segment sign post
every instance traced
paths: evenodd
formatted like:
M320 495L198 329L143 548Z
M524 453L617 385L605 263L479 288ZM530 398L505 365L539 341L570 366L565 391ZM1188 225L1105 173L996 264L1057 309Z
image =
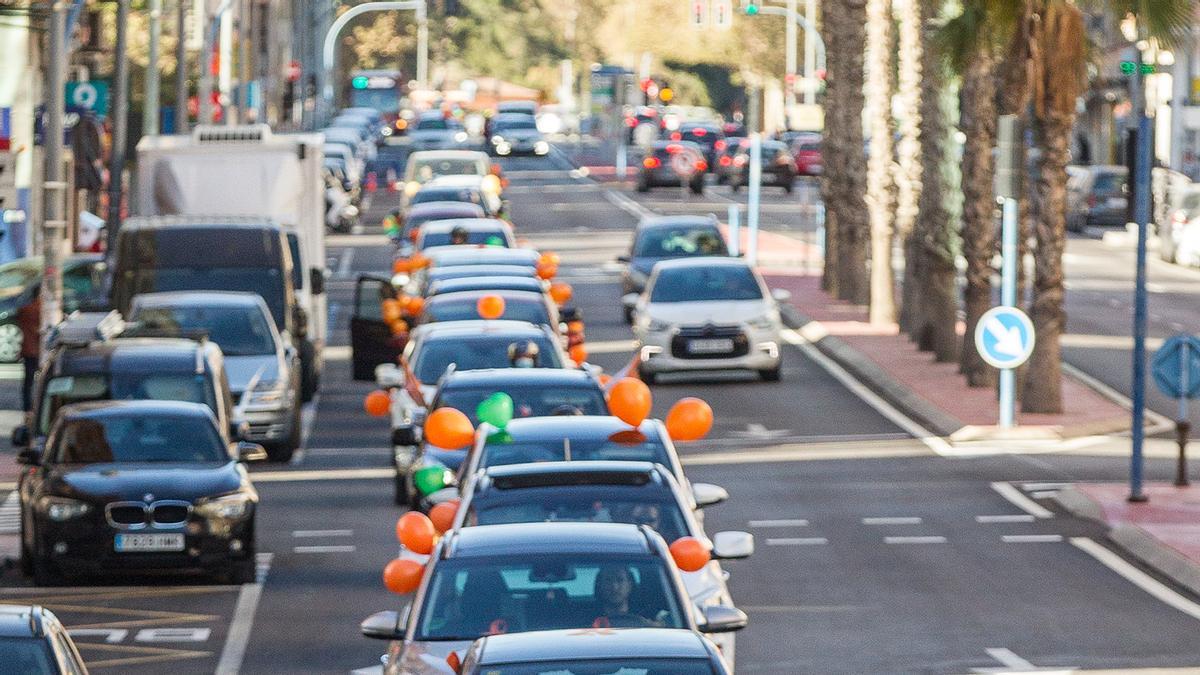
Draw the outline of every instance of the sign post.
M1007 429L1015 425L1015 369L1028 358L1033 346L1033 328L1028 318L1017 309L1018 229L1019 208L1018 204L1021 166L1021 138L1019 120L1016 115L1004 115L999 118L995 188L996 198L1002 202L1001 252L1001 308L1012 311L997 313L990 322L985 321L993 312L986 314L979 322L976 333L976 345L981 345L981 336L992 335L994 339L983 341L992 346L991 360L982 346L978 348L986 362L1000 369L999 396L1000 402L999 427ZM1014 331L1016 327L1021 327L1027 336L1026 344L1018 344ZM1010 357L1024 351L1024 355L1015 364Z
M1188 403L1190 399L1200 397L1200 337L1186 334L1178 334L1168 339L1154 355L1151 366L1151 373L1156 384L1164 395L1178 400L1178 412L1176 423L1176 432L1178 447L1177 470L1174 484L1181 487L1189 485L1186 452L1190 429L1188 418Z

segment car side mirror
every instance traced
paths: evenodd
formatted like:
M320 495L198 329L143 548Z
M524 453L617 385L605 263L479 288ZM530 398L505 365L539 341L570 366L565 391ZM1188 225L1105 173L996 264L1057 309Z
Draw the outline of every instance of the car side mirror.
M785 289L777 288L771 290L771 296L777 303L785 303L791 300L792 296L791 292Z
M262 445L245 441L239 441L236 445L236 451L239 461L244 462L254 462L265 461L268 457L266 450Z
M693 494L698 507L702 508L720 503L728 499L729 495L725 489L716 485L705 483L693 483L692 488Z
M325 293L325 285L326 275L324 270L320 268L312 268L310 271L310 280L312 292L315 295L319 295Z
M725 560L746 558L753 554L755 547L754 537L751 533L742 531L721 531L713 536L712 558Z
M17 453L16 460L18 464L32 466L36 466L41 464L42 453L40 449L36 448L26 448Z
M396 427L392 431L392 444L395 446L415 446L420 444L420 427L413 425L405 425Z
M702 633L722 633L738 631L748 626L748 616L743 612L735 608L721 605L703 607L704 623L699 628Z
M377 385L381 388L399 388L405 386L405 372L395 364L387 363L376 366L375 371L375 380Z
M373 614L360 624L360 629L363 636L374 639L389 640L403 640L406 628L399 612L393 611L382 611Z
M22 424L13 428L11 435L11 442L14 447L24 447L29 445L30 441L30 428L26 425Z
M631 309L638 305L639 295L635 293L630 293L622 296L621 300L623 307Z
M631 256L627 255L619 255L616 259L618 263L627 264L631 263Z

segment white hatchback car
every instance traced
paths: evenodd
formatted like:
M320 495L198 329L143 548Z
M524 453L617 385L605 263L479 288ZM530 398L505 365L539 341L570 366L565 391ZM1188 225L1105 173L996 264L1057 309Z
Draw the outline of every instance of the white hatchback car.
M779 289L770 291L761 276L744 259L724 257L701 257L662 261L653 268L645 290L640 296L625 296L624 303L633 307L635 335L639 343L640 354L639 375L650 384L661 373L684 371L753 370L765 381L778 381L781 373L781 332L783 327L778 304L791 298L789 292Z

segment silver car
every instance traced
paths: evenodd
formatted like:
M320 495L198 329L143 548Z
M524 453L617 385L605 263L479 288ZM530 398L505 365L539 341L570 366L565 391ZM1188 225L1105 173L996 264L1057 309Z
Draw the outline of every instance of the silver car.
M301 442L301 400L299 392L300 373L298 352L291 344L289 337L278 332L263 298L252 293L197 291L141 294L134 297L129 319L148 328L181 333L203 333L219 345L224 353L230 388L235 402L235 421L246 423L245 440L263 444L272 460L287 461Z

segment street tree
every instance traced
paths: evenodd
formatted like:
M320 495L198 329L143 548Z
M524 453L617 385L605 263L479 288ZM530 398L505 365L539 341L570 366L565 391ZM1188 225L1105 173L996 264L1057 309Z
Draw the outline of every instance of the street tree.
M894 227L893 132L892 97L894 91L892 21L892 0L866 0L866 74L867 78L866 103L870 133L866 198L870 221L870 288L869 319L872 324L890 324L896 321L895 288L892 260Z
M923 98L928 92L922 81L925 50L920 0L894 0L897 30L897 96L900 115L897 121L899 136L897 151L895 228L898 240L902 242L905 260L899 318L901 328L915 338L914 326L917 321L920 297L918 275L921 264L919 248L915 235L915 226L920 207L919 202L922 189L923 158L922 145L922 110Z

